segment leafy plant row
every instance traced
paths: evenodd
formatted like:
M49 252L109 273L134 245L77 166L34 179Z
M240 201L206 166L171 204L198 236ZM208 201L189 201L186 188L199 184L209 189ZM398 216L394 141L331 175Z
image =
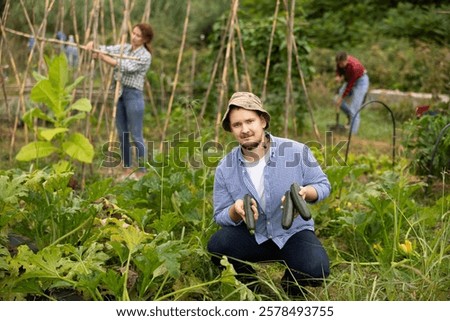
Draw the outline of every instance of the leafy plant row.
M89 103L72 104L66 93L66 63L63 56L50 61L49 77L41 77L33 92L40 89L41 95L32 95L37 103L44 102L49 109L44 112L44 107L33 109L28 115L47 122L47 126L32 127L38 134L36 139L54 146L54 153L42 154L36 142L30 143L34 151L28 160L57 160L53 165L35 169L36 162L27 170L11 169L0 173L0 300L59 300L68 299L91 300L225 300L290 299L276 282L283 265L256 266L263 291L257 293L237 280L232 266L222 257L223 271L218 271L210 262L210 254L206 252L206 243L217 227L212 220L212 193L214 168L205 166L177 166L180 156L170 153L154 155L157 162L167 165L156 168L148 164L148 173L139 181L126 180L119 182L107 177L90 177L84 189L78 189L74 183L78 161L87 162L76 153L68 153L64 146L77 131L62 121L88 111ZM437 189L409 173L410 161L403 158L394 169L390 161L382 157L351 155L348 164L328 165L325 170L332 184L334 194L312 208L318 234L329 252L332 263L332 274L321 289L308 289L312 299L323 300L448 300L450 257L449 234L450 197L446 189L448 174L444 168L441 173L441 187ZM326 150L314 149L318 159L326 159ZM18 155L25 155L22 149Z

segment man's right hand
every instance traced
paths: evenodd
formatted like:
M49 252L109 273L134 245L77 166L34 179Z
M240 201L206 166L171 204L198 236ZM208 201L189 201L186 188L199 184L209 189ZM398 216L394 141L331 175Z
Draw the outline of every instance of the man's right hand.
M245 216L244 203L243 199L239 199L230 207L229 214L231 219L235 222L244 221L245 223ZM255 221L258 219L259 215L256 202L252 197L252 204L251 208L254 214Z

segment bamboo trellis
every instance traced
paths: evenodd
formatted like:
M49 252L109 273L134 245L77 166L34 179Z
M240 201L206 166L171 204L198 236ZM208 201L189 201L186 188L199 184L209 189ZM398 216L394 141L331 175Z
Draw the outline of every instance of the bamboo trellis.
M10 161L12 161L16 146L15 142L21 116L26 110L25 92L29 79L32 62L35 63L37 54L39 73L46 67L43 60L45 43L63 46L76 46L80 51L79 65L72 71L75 77L80 74L88 75L88 81L83 82L84 86L83 90L91 101L95 100L91 113L97 117L96 129L92 130L90 122L85 123L85 134L92 140L101 139L102 126L105 122L110 144L115 140L115 107L118 100L118 85L114 92L113 105L109 102L111 98L110 88L112 81L112 68L101 64L96 65L95 61L90 59L90 53L85 51L83 43L92 40L97 44L103 44L104 39L112 34L115 43L125 43L127 34L131 31L130 13L134 10L143 10L141 21L149 21L151 11L151 1L146 2L145 8L135 8L133 0L124 0L120 30L116 26L117 19L113 9L117 2L110 0L79 1L71 0L69 7L65 1L45 0L45 10L44 15L38 26L32 24L28 7L20 0L20 4L27 22L30 32L21 32L7 27L10 17L8 16L12 1L7 0L1 21L0 66L4 65L4 53L6 53L7 63L14 76L15 82L19 90L19 99L16 106L8 106L7 109L14 108L14 125L11 132L10 153ZM210 80L206 92L202 98L203 103L198 119L203 122L209 97L215 84L217 84L215 135L216 143L219 138L220 122L229 91L230 76L233 76L234 90L244 90L253 91L254 87L251 79L239 22L239 0L231 0L229 14L220 42L220 46L213 64ZM316 137L320 139L313 115L311 103L309 99L293 32L295 1L283 0L287 23L286 39L288 48L285 100L285 122L284 135L288 136L288 120L294 119L293 125L295 129L295 119L292 115L293 102L292 63L296 64ZM151 86L148 80L145 85L145 92L149 99L157 130L159 131L162 144L169 132L172 108L178 91L177 85L180 80L180 71L184 56L189 20L191 1L187 0L186 13L176 67L169 98L166 103L165 94L165 77L161 76L161 97L162 107L167 109L164 123L160 124ZM18 69L18 63L10 49L10 38L16 36L35 39L35 48L29 52L25 71L21 73ZM63 30L67 23L66 11L71 13L75 43L46 37L47 21L57 13L55 30ZM265 70L261 97L264 102L267 94L267 82L270 72L271 54L279 10L280 0L276 0ZM100 83L102 93L93 98L94 80L99 74L104 81ZM79 16L76 20L75 9L84 3L84 11L81 28L85 32L79 33ZM193 84L196 73L196 51L192 57L189 81ZM112 27L106 31L104 19L109 19ZM105 17L105 9L109 6L111 16ZM193 88L189 88L189 98L193 100ZM29 139L26 126L24 130L24 140ZM3 91L7 103L7 93ZM83 168L83 178L86 173Z

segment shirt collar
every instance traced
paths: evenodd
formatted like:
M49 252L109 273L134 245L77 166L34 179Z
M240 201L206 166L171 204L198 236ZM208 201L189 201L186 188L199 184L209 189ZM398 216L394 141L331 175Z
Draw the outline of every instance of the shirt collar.
M266 137L269 137L270 143L270 150L268 151L270 154L269 158L267 163L269 164L270 162L274 160L276 153L277 144L275 142L275 137L271 134L268 132L265 133ZM241 166L245 166L246 162L243 155L241 146L239 145L237 148L237 153L239 162Z

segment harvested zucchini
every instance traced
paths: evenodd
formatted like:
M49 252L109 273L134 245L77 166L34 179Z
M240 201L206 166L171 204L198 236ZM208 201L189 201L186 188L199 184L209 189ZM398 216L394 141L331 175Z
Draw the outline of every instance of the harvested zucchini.
M282 217L282 228L284 229L288 229L291 227L294 217L293 204L292 199L290 195L290 191L287 191L285 194Z
M251 209L252 201L251 202L252 199L250 195L249 194L245 194L243 202L244 201L245 221L248 229L251 234L254 234L255 226L255 222L253 210Z
M291 186L290 191L290 195L292 199L293 204L295 208L299 213L304 220L308 220L311 219L311 214L305 200L299 195L300 187L297 183L293 183Z

